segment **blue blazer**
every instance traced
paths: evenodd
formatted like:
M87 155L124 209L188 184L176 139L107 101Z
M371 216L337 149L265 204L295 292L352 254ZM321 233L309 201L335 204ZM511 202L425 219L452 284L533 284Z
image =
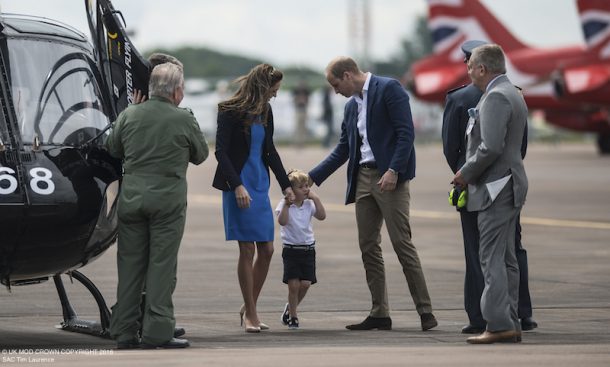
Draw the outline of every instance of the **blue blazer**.
M367 98L367 118L366 122L367 136L380 174L384 174L390 167L398 173L398 183L413 179L415 174L414 130L408 94L397 80L373 75L370 80ZM349 204L355 202L356 185L359 169L361 138L357 128L358 111L356 100L352 97L348 101L345 106L340 139L337 145L327 158L309 172L310 177L318 186L349 159L347 174L347 189L345 203Z

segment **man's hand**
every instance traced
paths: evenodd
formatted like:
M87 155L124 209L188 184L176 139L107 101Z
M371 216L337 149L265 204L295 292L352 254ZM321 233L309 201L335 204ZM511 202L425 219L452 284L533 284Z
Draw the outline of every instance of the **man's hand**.
M133 103L131 104L139 104L147 100L147 96L143 94L140 90L136 89L134 91Z
M452 184L459 186L463 188L467 186L467 182L464 179L461 174L461 171L458 171L455 175L451 183Z
M398 177L397 173L394 172L390 170L387 170L381 178L377 183L379 187L381 192L387 191L391 191L395 190Z
M246 189L243 185L239 185L235 190L235 194L238 207L241 209L249 208L252 200L249 194Z

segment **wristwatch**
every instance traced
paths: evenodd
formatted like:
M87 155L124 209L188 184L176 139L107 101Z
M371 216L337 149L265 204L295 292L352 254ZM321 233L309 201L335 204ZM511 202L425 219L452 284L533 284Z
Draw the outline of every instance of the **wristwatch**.
M398 176L398 174L394 169L390 168L388 168L388 171L392 172L394 175Z

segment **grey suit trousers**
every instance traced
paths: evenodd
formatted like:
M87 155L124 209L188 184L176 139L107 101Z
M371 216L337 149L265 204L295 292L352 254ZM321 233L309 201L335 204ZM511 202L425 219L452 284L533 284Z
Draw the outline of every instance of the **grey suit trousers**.
M384 263L381 246L381 228L384 221L387 227L391 243L402 267L414 303L419 314L432 312L431 302L417 251L411 239L411 230L409 222L409 204L410 200L409 181L398 184L394 191L386 192L381 192L377 183L381 177L377 169L360 168L358 177L356 193L356 215L359 238L359 243L368 286L371 293L372 300L371 317L389 317L389 308L386 284Z
M516 220L521 208L514 206L512 180L509 181L489 208L478 213L478 224L480 236L480 247L479 251L481 266L483 273L485 285L481 299L481 309L483 317L487 322L487 331L520 330L517 308L519 293L519 269L514 246Z

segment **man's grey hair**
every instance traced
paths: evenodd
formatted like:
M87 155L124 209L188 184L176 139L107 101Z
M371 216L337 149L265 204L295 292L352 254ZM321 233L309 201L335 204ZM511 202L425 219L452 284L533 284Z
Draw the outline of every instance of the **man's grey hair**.
M496 44L487 44L474 48L470 60L473 65L483 65L490 73L495 74L502 74L506 73L505 58L504 52L500 46Z
M183 69L178 65L169 62L167 63L161 64L154 67L151 73L149 84L149 90L150 96L158 96L171 99L173 96L175 90L179 87L183 87L184 82Z
M183 68L183 64L175 57L171 55L157 52L152 54L148 57L148 60L151 65L151 69L152 69L156 66L165 63L172 63L177 65Z

